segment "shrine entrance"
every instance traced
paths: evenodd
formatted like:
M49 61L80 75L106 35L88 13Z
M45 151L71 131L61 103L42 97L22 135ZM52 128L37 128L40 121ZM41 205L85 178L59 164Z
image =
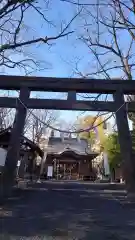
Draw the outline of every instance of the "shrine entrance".
M125 102L124 94L129 95L135 95L135 81L115 80L94 79L66 78L54 78L26 76L5 76L0 75L0 89L5 90L20 90L19 98L13 97L0 97L0 107L9 108L16 108L16 114L11 136L8 148L8 151L4 171L4 175L3 182L4 188L3 188L6 192L12 187L14 183L14 179L20 148L21 135L22 135L24 127L26 115L28 109L40 109L69 110L92 111L113 112L116 116L118 132L121 154L123 162L122 168L124 177L128 190L134 189L135 185L135 167L134 154L132 148L132 142L131 135L129 129L127 115L128 112L135 112L135 102ZM77 100L76 93L87 93L112 94L114 100L110 101L90 101L89 99L86 101ZM67 93L67 100L57 99L37 99L30 97L31 91L54 92L60 92Z
M94 152L89 154L80 154L74 151L70 150L65 150L65 151L58 153L53 154L53 153L47 155L46 164L45 163L45 168L46 170L48 166L53 166L53 177L58 180L60 179L67 180L82 180L85 178L87 178L89 180L93 181L96 179L96 175L94 173L92 166L92 159L96 157L99 154Z

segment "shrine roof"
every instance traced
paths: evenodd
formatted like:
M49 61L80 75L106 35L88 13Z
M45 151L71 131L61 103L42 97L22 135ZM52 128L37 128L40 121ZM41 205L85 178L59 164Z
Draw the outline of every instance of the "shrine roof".
M47 152L48 152L48 154L63 156L67 156L72 155L73 157L73 155L77 157L78 156L84 156L82 157L88 156L92 156L96 157L98 154L99 153L92 152L90 148L88 146L87 140L83 139L71 138L66 138L62 139L59 137L51 137L49 140Z
M32 151L36 151L39 156L42 157L43 157L43 152L38 145L23 135L21 137L21 148L24 145L30 148ZM10 139L12 128L10 127L7 128L0 131L0 145L4 145L2 146L8 147L8 146Z

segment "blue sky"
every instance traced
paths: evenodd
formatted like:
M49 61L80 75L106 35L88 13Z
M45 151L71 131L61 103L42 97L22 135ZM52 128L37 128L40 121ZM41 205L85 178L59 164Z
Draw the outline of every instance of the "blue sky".
M88 47L85 46L78 38L80 37L81 33L85 31L84 26L84 22L82 18L77 18L70 27L69 30L73 30L76 32L71 35L53 42L52 46L44 45L42 44L38 46L25 47L24 52L29 55L31 55L35 58L47 62L43 64L49 69L38 72L33 73L32 75L41 76L64 77L68 77L75 76L75 71L76 65L80 72L87 73L95 68L96 62L93 57ZM23 31L22 32L21 38L26 40L32 38L33 35L38 37L41 36L54 36L60 32L61 26L61 21L64 24L68 23L76 13L76 9L69 4L63 3L61 1L57 0L54 1L52 0L49 6L49 11L46 11L46 18L52 21L58 27L54 27L42 21L40 17L36 14L34 10L29 11L25 18L25 23L29 29L27 32ZM66 112L61 111L62 117L68 121L74 121L80 113L76 112ZM6 72L5 73L17 75L18 74L24 74L20 70L14 69L10 70L4 69L1 70ZM111 77L119 77L122 72L114 70L111 73ZM122 47L125 47L125 44L127 44L127 39L123 38ZM92 35L95 27L94 25L90 29ZM87 21L90 22L91 20L88 15ZM107 39L109 42L109 35ZM44 2L41 0L41 4ZM49 93L49 99L51 96ZM94 114L93 112L89 114ZM12 56L17 57L18 56Z

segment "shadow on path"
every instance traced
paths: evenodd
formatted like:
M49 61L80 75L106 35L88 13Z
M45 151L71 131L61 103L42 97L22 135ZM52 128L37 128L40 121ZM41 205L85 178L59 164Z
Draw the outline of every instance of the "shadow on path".
M8 200L0 210L0 239L4 240L17 239L38 239L47 240L51 239L64 240L68 239L103 240L110 239L115 240L119 239L126 240L135 239L135 203L129 203L129 202L124 193L116 192L118 193L112 193L96 192L92 193L87 191L82 191L75 192L67 189L66 191L56 190L48 190L41 188L29 189L15 191L14 197Z

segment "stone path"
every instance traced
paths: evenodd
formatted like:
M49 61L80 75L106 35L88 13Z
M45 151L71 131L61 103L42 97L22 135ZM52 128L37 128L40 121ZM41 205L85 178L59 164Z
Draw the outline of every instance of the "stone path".
M59 240L71 240L69 239L78 240L119 240L135 240L135 203L128 200L128 199L124 190L107 189L103 190L103 187L99 187L91 185L79 184L74 183L70 184L66 183L60 184L50 183L45 183L41 184L35 184L27 189L18 191L15 191L14 196L5 203L0 209L0 240L8 240L12 239L17 240L23 240L27 239L32 240L50 240L54 239Z

